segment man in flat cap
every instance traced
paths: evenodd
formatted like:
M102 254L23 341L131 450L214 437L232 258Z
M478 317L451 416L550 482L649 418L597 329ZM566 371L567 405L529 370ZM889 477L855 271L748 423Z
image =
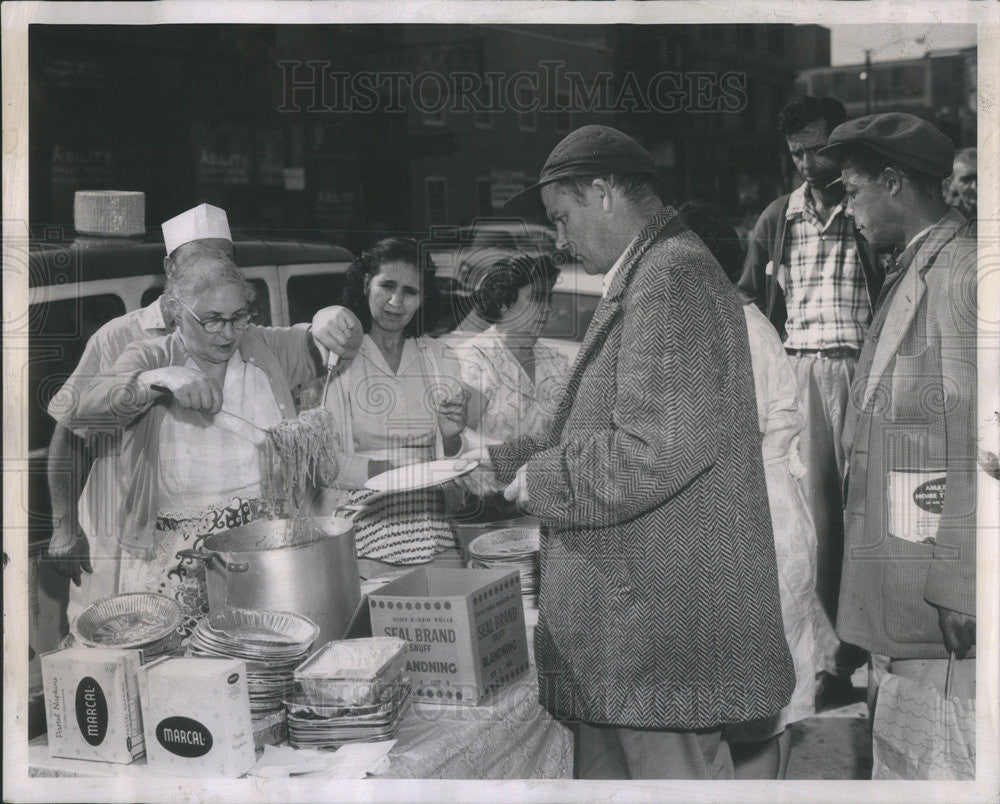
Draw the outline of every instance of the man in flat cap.
M882 272L873 246L864 240L845 213L842 186L830 184L840 175L836 162L819 154L833 129L847 119L844 106L835 98L794 97L779 113L777 124L804 184L773 201L760 216L751 235L739 288L745 299L756 303L779 332L796 374L800 409L807 421L800 439L800 457L806 468L805 483L817 534L817 599L822 608L816 611L817 665L821 671L816 694L819 708L852 693L851 673L865 662L864 653L854 646L838 644L834 631L843 550L842 489L844 458L840 444L847 397L861 345L881 288Z
M557 246L571 250L589 274L604 274L604 295L593 316L552 426L543 438L522 438L489 448L489 458L507 496L542 521L540 615L535 637L540 701L558 717L577 723L577 773L580 778L733 778L732 760L722 725L772 715L788 702L794 683L792 663L782 630L773 542L760 449L747 336L739 299L706 247L657 196L652 158L636 141L615 129L588 125L571 133L551 151L538 183L507 202L507 209L519 214L546 214L557 228Z
M879 309L865 341L851 394L843 438L848 459L845 556L837 628L840 637L871 651L870 703L885 672L916 679L944 691L950 656L953 697L975 698L976 442L976 242L965 217L941 198L941 181L952 172L953 146L948 138L928 123L909 114L891 113L865 117L843 124L833 131L825 154L838 160L850 214L867 239L903 248L893 271L887 276Z

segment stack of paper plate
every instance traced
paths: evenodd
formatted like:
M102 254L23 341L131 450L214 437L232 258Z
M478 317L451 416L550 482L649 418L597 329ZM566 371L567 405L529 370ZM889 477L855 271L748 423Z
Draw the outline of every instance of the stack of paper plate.
M100 599L85 610L73 621L71 634L76 643L88 647L105 647L140 650L142 663L177 652L181 642L179 627L182 617L180 605L173 599L153 593L128 593Z
M539 563L540 533L537 528L525 527L514 527L492 531L477 537L469 544L468 551L471 567L518 570L520 574L522 596L529 598L536 598L538 592L539 580Z
M291 690L294 669L308 654L313 642L319 633L319 627L308 618L294 613L253 609L225 608L213 612L199 623L192 635L186 652L191 656L236 658L245 660L252 716L262 716L281 709L283 701Z

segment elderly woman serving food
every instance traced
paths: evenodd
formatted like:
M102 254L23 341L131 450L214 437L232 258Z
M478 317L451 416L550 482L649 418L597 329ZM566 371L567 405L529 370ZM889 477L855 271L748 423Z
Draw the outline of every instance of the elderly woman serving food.
M345 500L368 505L355 520L358 556L390 564L410 564L431 561L436 553L455 546L452 526L444 517L443 496L439 489L427 488L394 493L370 500L370 492L347 494L342 492L363 489L367 480L391 468L456 455L462 452L468 394L460 383L460 369L451 351L444 344L423 335L435 325L437 297L432 275L422 272L419 245L412 239L392 237L381 240L352 263L347 274L343 302L357 316L365 333L355 360L331 383L325 404L343 438L340 470L330 491L319 500L317 509L324 514Z
M164 337L131 344L106 374L96 377L80 398L76 420L80 432L97 433L112 427L123 428L117 499L107 501L125 511L119 537L123 553L117 585L119 592L146 591L167 595L179 601L185 616L180 629L188 634L207 609L203 568L178 554L215 532L243 525L271 514L263 489L262 464L264 433L297 414L290 389L321 374L327 353L350 357L356 319L343 308L325 308L317 313L310 327L272 328L252 324L253 289L229 257L208 253L168 276L162 307L176 329Z

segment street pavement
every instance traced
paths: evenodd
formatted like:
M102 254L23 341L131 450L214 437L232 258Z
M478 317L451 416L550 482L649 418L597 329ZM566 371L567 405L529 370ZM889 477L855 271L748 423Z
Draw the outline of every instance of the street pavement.
M852 677L854 692L851 701L825 711L789 726L792 742L787 778L791 780L867 780L871 778L872 760L867 706L866 702L867 668L862 666Z

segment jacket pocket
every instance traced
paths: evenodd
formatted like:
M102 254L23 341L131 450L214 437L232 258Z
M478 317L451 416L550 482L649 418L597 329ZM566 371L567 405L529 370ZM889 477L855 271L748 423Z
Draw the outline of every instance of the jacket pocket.
M913 355L897 355L891 378L891 418L927 422L942 415L944 408L944 394L939 362L935 358L936 348L932 345L927 345L922 351Z
M915 644L940 642L942 638L939 629L936 609L924 600L924 590L927 574L934 550L933 546L910 542L887 534L886 539L883 575L883 587L880 591L883 610L883 622L887 636L893 641L900 644Z

